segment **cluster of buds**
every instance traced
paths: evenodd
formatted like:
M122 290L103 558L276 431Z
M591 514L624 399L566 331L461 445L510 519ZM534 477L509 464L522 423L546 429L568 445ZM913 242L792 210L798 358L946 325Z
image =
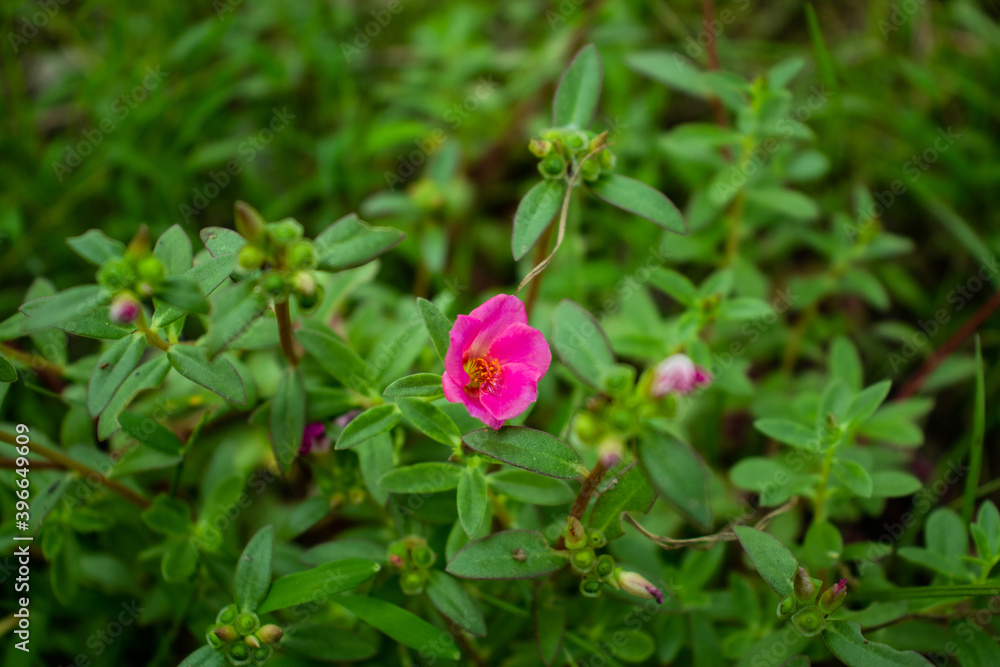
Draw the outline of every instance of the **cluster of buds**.
M538 169L544 178L554 180L570 179L578 168L583 181L593 182L600 178L602 172L613 169L616 160L614 154L605 147L607 143L607 132L599 134L589 131L566 128L552 128L543 131L540 138L532 138L529 144L529 150L540 159ZM594 151L598 151L588 159L584 159Z
M274 651L273 644L279 642L283 636L283 631L279 626L271 624L261 625L257 615L248 611L240 612L235 604L230 604L218 613L215 624L209 627L206 633L207 642L216 650L221 651L230 664L235 666L250 665L263 665L270 659Z
M246 239L247 243L240 251L238 258L240 270L248 274L260 271L259 285L264 292L277 303L285 302L293 293L302 311L312 311L323 299L323 288L317 282L313 269L317 266L317 255L313 242L303 237L303 226L291 217L277 222L266 222L255 208L239 200L235 205L235 225L238 232Z
M436 560L436 554L428 547L425 539L411 535L391 545L388 552L390 564L400 571L400 587L405 595L417 595L423 592L429 574L429 570Z
M605 547L608 541L602 531L595 529L587 530L576 517L570 516L564 529L563 536L571 567L576 573L582 576L580 587L581 593L587 597L599 597L605 584L639 597L657 600L658 605L662 603L662 594L658 589L639 574L622 571L610 554L596 555L595 550Z
M846 580L842 579L817 597L822 581L813 578L800 566L795 575L793 581L793 594L780 601L776 613L780 619L789 619L796 630L805 637L812 637L821 633L826 626L826 617L840 607L846 597L847 587Z
M151 297L165 278L165 268L160 259L151 253L148 227L142 225L122 256L110 258L103 263L97 273L97 282L115 294L109 310L109 317L114 323L127 324L134 322L141 312L141 299Z

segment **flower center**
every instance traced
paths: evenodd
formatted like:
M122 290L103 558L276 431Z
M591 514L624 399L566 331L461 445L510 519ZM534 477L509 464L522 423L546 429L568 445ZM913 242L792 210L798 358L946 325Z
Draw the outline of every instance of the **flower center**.
M501 369L500 363L495 359L483 356L466 362L465 368L470 378L467 388L474 389L479 389L484 386L488 390L492 389L494 384L499 381Z

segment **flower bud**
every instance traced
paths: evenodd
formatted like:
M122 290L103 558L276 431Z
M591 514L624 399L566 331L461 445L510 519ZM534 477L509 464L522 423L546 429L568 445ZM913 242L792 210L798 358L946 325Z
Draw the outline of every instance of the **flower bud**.
M593 569L596 562L596 558L593 549L586 548L573 551L570 558L570 563L572 567L577 573L584 574L588 573Z
M331 445L331 441L329 437L325 436L325 425L321 422L314 422L307 425L304 430L302 442L299 449L299 455L305 455L313 451L320 453L328 452Z
M249 635L245 637L245 641L247 645L253 648L258 648L262 645L258 638L254 635Z
M266 222L258 211L252 206L241 200L237 200L234 205L234 211L235 227L238 233L254 245L263 240L266 228Z
M225 607L218 613L216 622L220 624L230 624L234 622L238 614L238 607L234 604L230 604Z
M580 591L584 596L594 598L600 596L603 587L601 581L598 579L589 577L582 580L580 586Z
M614 168L616 161L616 157L612 151L608 149L604 149L594 158L597 159L600 166L603 171L608 171Z
M232 625L223 625L214 629L213 634L223 642L227 643L233 641L238 638L239 635L236 630Z
M97 274L97 280L103 286L113 291L118 291L129 287L135 282L136 278L135 272L127 261L120 259L111 259L104 263L99 270Z
M598 161L595 156L582 163L579 167L580 176L584 180L590 182L596 181L600 177L601 169Z
M791 597L787 597L779 602L776 612L777 616L782 619L787 619L794 613L796 606L795 600Z
M138 318L141 312L141 306L138 300L131 293L122 293L115 297L110 306L109 311L109 316L112 321L118 324L131 324Z
M253 612L243 612L238 615L235 622L235 629L242 635L248 635L257 630L260 626L259 618Z
M436 561L436 555L431 550L426 547L418 547L412 551L414 563L420 568L428 568Z
M584 443L592 443L595 439L599 431L598 425L592 414L588 412L579 412L575 417L573 421L573 427L575 435Z
M540 158L547 156L552 150L553 146L551 141L532 138L529 144L529 149L531 153Z
M291 244L288 248L286 254L286 262L289 267L297 270L314 268L316 261L316 256L313 244L310 240L300 240Z
M590 140L583 132L574 130L565 130L562 134L562 142L571 152L575 153L588 152Z
M796 600L801 603L807 603L812 601L817 591L816 586L812 578L804 568L799 567L794 576L793 585L793 589Z
M278 222L268 223L266 226L267 234L274 243L279 246L284 246L303 237L303 227L299 222L291 218L287 218Z
M246 271L258 270L263 265L266 260L266 255L260 248L250 245L246 245L240 251L238 256L239 266Z
M138 276L143 280L148 281L153 283L157 283L162 280L165 274L165 269L161 261L155 256L149 256L144 258L138 263L137 270Z
M571 550L580 549L586 546L587 542L587 537L586 532L581 522L576 517L570 516L567 521L567 524L564 530L565 544L566 548Z
M827 589L820 597L818 604L820 611L825 615L831 614L839 608L846 597L847 589L846 579L841 579L838 583Z
M149 252L150 246L150 237L149 230L146 224L142 224L126 248L127 255L136 258L144 256Z
M617 437L610 435L602 439L598 447L598 459L607 470L618 464L623 459L625 448L623 442Z
M426 575L423 571L412 570L403 573L400 578L400 586L402 591L408 595L416 595L423 592Z
M282 274L276 271L270 271L264 276L263 283L263 287L268 294L274 297L278 297L285 294L286 285Z
M660 590L643 577L637 573L618 570L616 582L622 590L632 595L648 599L655 599L658 604L662 604L662 594Z
M245 643L232 643L227 650L227 655L232 665L248 665L250 658L250 649Z
M551 153L538 164L538 168L543 177L550 179L560 179L565 177L566 171L566 164L564 159L559 155L555 153Z
M712 376L707 370L694 364L689 357L683 354L674 354L665 359L657 365L650 390L651 396L659 398L673 392L683 394L688 394L700 386L708 386L712 381Z
M595 549L604 547L607 543L606 537L602 531L598 529L590 529L588 532L588 543L590 547Z
M208 626L206 633L206 640L209 645L216 649L222 647L225 643L215 632L217 626Z
M265 644L271 644L276 643L282 639L284 633L282 628L273 624L268 624L263 626L257 631L256 636Z
M614 572L615 566L615 561L613 557L607 553L598 558L597 564L594 573L603 579L609 576Z
M823 617L815 606L808 606L797 612L792 618L792 623L796 629L805 637L812 637L818 635L825 627L825 621Z

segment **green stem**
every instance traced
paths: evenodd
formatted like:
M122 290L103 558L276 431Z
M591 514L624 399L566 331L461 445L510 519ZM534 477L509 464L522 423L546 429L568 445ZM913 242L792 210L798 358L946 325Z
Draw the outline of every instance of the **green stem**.
M61 377L64 371L63 366L35 354L17 349L5 344L0 343L0 353L38 372L55 374Z
M289 306L289 302L286 300L274 305L282 351L289 363L293 366L297 366L299 359L295 351L294 341Z
M161 350L166 351L170 348L169 344L160 337L157 332L151 329L147 324L141 308L139 314L135 322L138 330L145 334L147 342Z

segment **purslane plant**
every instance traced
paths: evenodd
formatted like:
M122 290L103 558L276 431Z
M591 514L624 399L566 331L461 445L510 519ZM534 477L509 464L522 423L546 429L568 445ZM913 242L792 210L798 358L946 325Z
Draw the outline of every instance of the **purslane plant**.
M681 312L668 318L647 311L644 332L612 332L580 303L565 298L551 309L551 322L529 324L530 307L516 294L498 294L451 320L438 302L422 299L400 306L420 333L375 361L363 359L341 316L343 299L374 276L375 260L401 242L404 233L345 216L310 240L296 219L269 222L245 202L236 202L234 229L202 229L205 251L195 254L182 227L172 226L153 243L144 226L127 245L95 230L68 240L78 255L97 266L96 282L58 292L39 282L19 313L0 324L0 340L40 342L45 334L62 332L105 341L98 353L63 364L7 344L0 347L0 380L14 381L17 365L51 381L68 407L66 453L40 435L35 451L62 469L36 479L35 513L56 599L70 603L88 576L77 562L83 539L112 531L142 531L141 560L158 564L160 608L186 585L201 607L183 622L204 644L180 663L185 666L263 665L276 656L329 662L370 660L393 651L381 636L415 651L422 661L501 659L505 646L486 646L494 620L534 624L535 648L522 662L571 663L591 652L604 629L629 638L617 656L625 662L673 661L681 648L669 638L690 631L695 641L714 646L716 620L732 624L733 609L746 604L747 624L725 632L725 658L764 654L799 666L832 655L851 666L926 665L924 657L863 637L864 610L848 609L853 597L911 600L913 607L875 609L882 624L937 608L919 594L889 585L868 544L846 545L836 520L878 511L885 498L910 496L921 487L895 446L910 446L923 402L886 403L890 382L866 384L858 350L838 337L826 352L826 372L807 379L792 405L754 405L756 431L791 450L785 456L741 457L724 480L706 461L711 447L687 419L707 401L747 397L746 363L718 363L719 350L735 355L726 327L755 325L777 309L748 288L759 272L740 263L734 249L746 235L740 208L754 200L802 217L802 203L764 169L761 179L699 200L691 212L701 224L713 208L734 220L724 233L726 262L699 282L661 266L636 300L669 297ZM529 143L544 179L525 194L514 217L511 244L515 260L539 244L538 260L516 290L538 282L565 237L574 192L587 193L661 226L677 243L696 253L685 219L662 193L626 175L611 150L616 137L588 130L600 97L602 70L597 48L583 47L563 74L553 100L552 126ZM898 555L932 572L946 605L988 592L1000 553L1000 514L987 500L972 519L939 509L928 520L928 547L903 546ZM245 477L220 470L229 460L211 459L198 506L180 490L186 460L197 456L206 432L238 422L247 429L217 447L253 468L272 462L278 476L313 493L294 507L269 507L246 546L232 525L243 509ZM743 164L757 141L770 136L789 97L773 71L767 84L709 78L703 87L735 108L739 127L690 133L688 148L718 170L716 184L732 175L734 164L718 164L717 147L744 145ZM878 302L881 293L864 276L863 263L901 250L890 238L870 234L851 246L826 247L832 263L796 306L806 323L823 296L842 288ZM770 593L736 573L731 595L705 589L721 570L728 542L738 543ZM305 550L293 538L330 520L332 508L353 524L344 534ZM584 613L636 609L644 621L609 628ZM807 522L800 541L786 526L781 538L765 530L793 514ZM141 506L136 516L102 511L112 502L103 489ZM546 404L558 380L573 394L563 405ZM170 470L166 484L143 485L136 476ZM88 470L99 482L82 495L75 492ZM636 69L665 77L647 54ZM942 554L934 545L955 538L963 548ZM740 490L754 494L754 502L739 507ZM846 568L852 545L856 554L857 573ZM664 565L660 551L685 553ZM534 405L556 418L535 421ZM981 362L976 404L984 403ZM272 453L261 455L264 431ZM109 441L111 457L95 443Z

